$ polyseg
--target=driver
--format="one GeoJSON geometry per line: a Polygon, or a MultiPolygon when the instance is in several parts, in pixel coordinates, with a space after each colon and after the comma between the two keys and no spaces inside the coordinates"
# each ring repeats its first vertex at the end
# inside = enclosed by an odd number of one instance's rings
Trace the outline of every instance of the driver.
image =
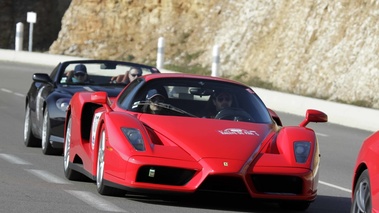
{"type": "Polygon", "coordinates": [[[88,82],[88,79],[87,70],[86,66],[82,64],[79,64],[75,66],[74,72],[72,78],[72,82],[75,83],[81,83],[88,82]]]}
{"type": "Polygon", "coordinates": [[[231,107],[232,103],[232,95],[230,93],[226,92],[219,92],[221,93],[216,93],[212,100],[212,101],[215,106],[217,112],[218,112],[225,108],[231,107]]]}
{"type": "Polygon", "coordinates": [[[210,108],[208,111],[209,117],[214,118],[216,114],[220,111],[224,109],[232,106],[233,100],[232,96],[229,92],[223,91],[216,91],[211,97],[211,106],[208,108],[210,108]]]}

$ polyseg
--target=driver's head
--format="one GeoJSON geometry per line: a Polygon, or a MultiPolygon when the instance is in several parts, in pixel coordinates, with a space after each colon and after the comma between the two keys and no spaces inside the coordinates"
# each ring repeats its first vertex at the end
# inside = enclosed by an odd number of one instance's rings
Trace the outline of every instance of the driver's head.
{"type": "Polygon", "coordinates": [[[87,70],[86,66],[82,64],[79,64],[75,66],[74,71],[74,75],[73,82],[84,83],[82,82],[86,81],[87,77],[87,70]]]}
{"type": "Polygon", "coordinates": [[[219,111],[225,108],[230,107],[231,107],[232,103],[232,95],[230,93],[222,91],[222,92],[215,93],[213,99],[213,103],[215,106],[217,111],[219,111]]]}
{"type": "Polygon", "coordinates": [[[149,106],[152,113],[156,113],[160,111],[161,109],[161,107],[160,107],[156,104],[161,102],[161,103],[165,101],[165,97],[161,94],[155,89],[151,89],[153,90],[149,90],[147,94],[146,99],[147,100],[150,102],[149,106]]]}

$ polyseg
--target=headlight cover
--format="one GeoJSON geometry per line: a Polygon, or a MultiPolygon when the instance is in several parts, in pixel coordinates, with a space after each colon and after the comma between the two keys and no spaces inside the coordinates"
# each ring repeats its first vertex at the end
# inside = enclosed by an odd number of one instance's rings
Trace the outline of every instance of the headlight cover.
{"type": "Polygon", "coordinates": [[[123,127],[121,129],[123,133],[126,137],[132,146],[138,151],[146,151],[143,139],[141,134],[139,130],[137,129],[131,128],[127,128],[123,127]]]}
{"type": "Polygon", "coordinates": [[[66,112],[69,105],[70,99],[71,98],[59,98],[56,102],[56,104],[57,108],[64,112],[66,112]]]}
{"type": "Polygon", "coordinates": [[[307,160],[309,156],[311,147],[311,143],[307,141],[297,141],[295,142],[294,143],[294,148],[295,158],[297,163],[305,163],[307,160]]]}

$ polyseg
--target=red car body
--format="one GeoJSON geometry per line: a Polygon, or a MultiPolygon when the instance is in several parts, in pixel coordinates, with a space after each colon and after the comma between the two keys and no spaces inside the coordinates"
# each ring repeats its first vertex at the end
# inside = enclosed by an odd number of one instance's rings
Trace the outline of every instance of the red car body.
{"type": "Polygon", "coordinates": [[[66,117],[64,156],[64,171],[68,179],[80,179],[82,174],[97,182],[97,188],[100,194],[116,194],[124,191],[194,193],[198,191],[209,191],[248,194],[253,198],[265,199],[279,201],[285,206],[305,210],[317,195],[320,159],[319,148],[315,132],[305,126],[310,122],[327,122],[327,115],[320,111],[309,109],[303,122],[297,126],[283,127],[279,118],[272,110],[268,110],[251,88],[237,82],[219,78],[182,74],[152,74],[140,78],[126,87],[115,100],[111,100],[102,92],[78,92],[73,96],[66,117]],[[214,89],[224,88],[234,92],[235,100],[240,102],[239,109],[227,110],[226,115],[214,118],[202,117],[203,110],[195,110],[205,100],[210,98],[214,89]],[[144,113],[137,109],[148,88],[162,86],[171,89],[166,97],[170,105],[166,108],[175,113],[162,115],[144,113]],[[238,112],[241,107],[250,114],[238,112]],[[175,89],[182,90],[174,94],[175,89]],[[181,111],[176,108],[180,105],[181,111]],[[244,116],[250,117],[244,120],[244,116]],[[228,115],[235,113],[239,115],[228,115]]]}
{"type": "Polygon", "coordinates": [[[367,138],[363,143],[358,155],[355,166],[353,178],[352,195],[352,201],[351,212],[354,213],[366,212],[379,213],[379,147],[379,130],[367,138]]]}

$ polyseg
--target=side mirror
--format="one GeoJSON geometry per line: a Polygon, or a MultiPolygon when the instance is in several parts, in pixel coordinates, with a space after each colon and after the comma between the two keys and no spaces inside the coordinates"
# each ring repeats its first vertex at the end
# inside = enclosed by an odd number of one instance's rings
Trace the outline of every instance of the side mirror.
{"type": "Polygon", "coordinates": [[[282,126],[283,126],[281,121],[279,117],[276,112],[271,109],[268,109],[270,115],[277,124],[277,125],[282,126]]]}
{"type": "Polygon", "coordinates": [[[46,83],[53,85],[53,83],[49,75],[45,73],[37,73],[33,74],[33,78],[32,76],[33,81],[37,82],[46,83]]]}
{"type": "Polygon", "coordinates": [[[108,96],[107,92],[102,91],[98,91],[91,94],[91,102],[99,104],[101,104],[108,112],[111,111],[111,106],[110,108],[111,102],[111,101],[108,96]]]}
{"type": "Polygon", "coordinates": [[[310,109],[309,108],[306,112],[306,114],[305,119],[301,122],[299,126],[304,127],[310,122],[327,122],[328,120],[328,116],[324,113],[318,110],[310,109]]]}
{"type": "Polygon", "coordinates": [[[100,92],[95,92],[91,94],[91,102],[97,103],[100,104],[106,104],[107,102],[107,97],[108,99],[107,93],[103,91],[98,91],[100,92]]]}

